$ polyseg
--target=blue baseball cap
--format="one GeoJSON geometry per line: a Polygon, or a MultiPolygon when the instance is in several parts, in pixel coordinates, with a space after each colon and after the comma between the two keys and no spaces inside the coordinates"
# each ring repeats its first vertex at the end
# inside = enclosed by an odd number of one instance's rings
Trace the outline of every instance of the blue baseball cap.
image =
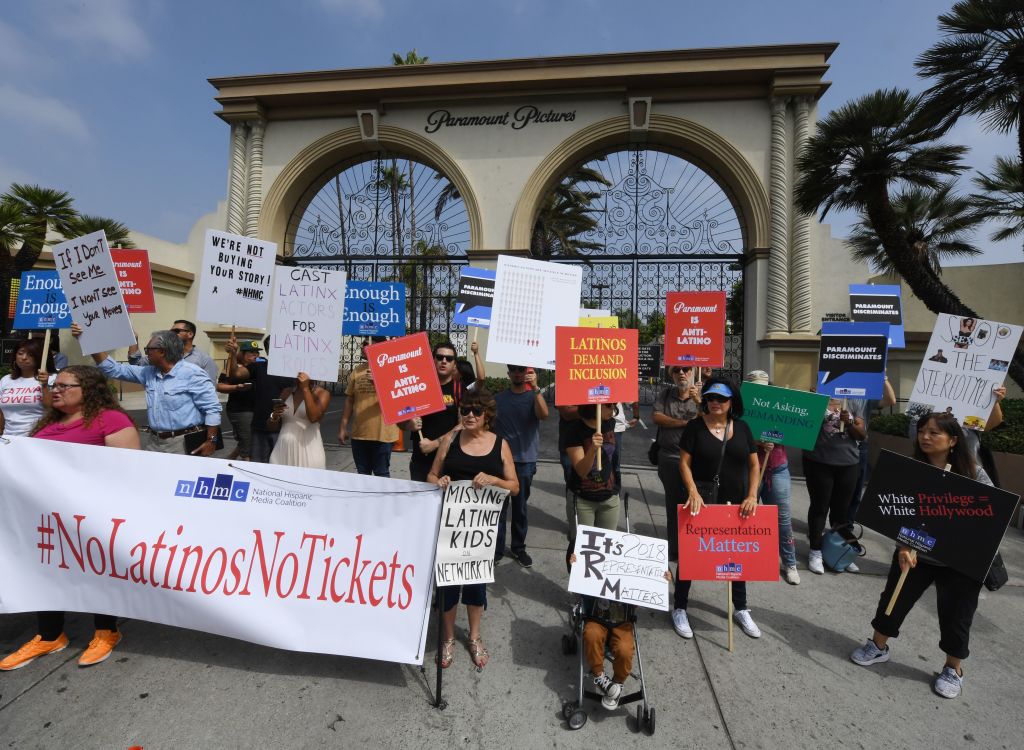
{"type": "Polygon", "coordinates": [[[733,398],[733,392],[728,386],[720,382],[714,384],[705,391],[704,392],[705,396],[713,394],[716,394],[728,399],[733,398]]]}

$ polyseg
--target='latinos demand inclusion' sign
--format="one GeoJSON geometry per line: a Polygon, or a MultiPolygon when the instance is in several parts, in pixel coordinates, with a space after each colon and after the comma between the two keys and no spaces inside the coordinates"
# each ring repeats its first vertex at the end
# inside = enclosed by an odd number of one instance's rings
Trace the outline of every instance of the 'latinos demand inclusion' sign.
{"type": "Polygon", "coordinates": [[[825,395],[747,382],[741,385],[744,408],[743,418],[751,428],[755,440],[776,443],[808,450],[813,450],[830,398],[825,395]]]}

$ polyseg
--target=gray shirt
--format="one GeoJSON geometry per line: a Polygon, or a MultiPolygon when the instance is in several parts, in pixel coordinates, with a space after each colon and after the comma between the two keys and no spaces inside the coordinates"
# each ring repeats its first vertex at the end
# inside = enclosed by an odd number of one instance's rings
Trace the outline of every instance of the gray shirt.
{"type": "MultiPolygon", "coordinates": [[[[860,458],[858,441],[853,438],[848,429],[840,431],[839,413],[828,411],[823,422],[813,451],[803,451],[804,458],[821,463],[834,466],[847,466],[859,464],[860,458]]],[[[865,401],[861,400],[848,400],[847,409],[853,418],[864,418],[865,401]]]]}
{"type": "MultiPolygon", "coordinates": [[[[691,399],[683,399],[679,397],[679,389],[674,386],[670,386],[661,392],[654,406],[654,412],[676,419],[690,421],[699,414],[699,405],[691,399]]],[[[671,428],[658,426],[657,440],[661,453],[678,459],[680,452],[679,443],[685,427],[671,428]]]]}

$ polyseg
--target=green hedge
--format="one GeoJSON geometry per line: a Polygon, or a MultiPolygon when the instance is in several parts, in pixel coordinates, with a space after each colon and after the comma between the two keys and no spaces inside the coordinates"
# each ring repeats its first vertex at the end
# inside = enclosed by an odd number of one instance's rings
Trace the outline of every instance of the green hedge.
{"type": "MultiPolygon", "coordinates": [[[[981,433],[981,442],[993,451],[1024,455],[1024,399],[1004,399],[1001,405],[1004,416],[1004,423],[995,430],[981,433]]],[[[908,435],[910,420],[906,414],[883,414],[871,418],[870,427],[872,432],[903,437],[908,435]]]]}

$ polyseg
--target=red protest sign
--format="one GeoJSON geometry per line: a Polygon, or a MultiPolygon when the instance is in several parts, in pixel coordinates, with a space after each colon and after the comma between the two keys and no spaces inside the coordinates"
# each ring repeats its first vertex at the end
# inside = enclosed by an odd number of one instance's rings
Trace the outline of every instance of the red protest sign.
{"type": "Polygon", "coordinates": [[[747,518],[740,517],[740,505],[709,505],[703,507],[695,518],[683,505],[678,507],[679,580],[758,581],[777,581],[779,574],[778,516],[776,505],[758,505],[756,514],[747,518]]]}
{"type": "Polygon", "coordinates": [[[119,285],[129,313],[152,313],[156,312],[151,270],[147,251],[140,249],[111,249],[110,253],[116,272],[119,285]]]}
{"type": "Polygon", "coordinates": [[[664,357],[666,366],[683,365],[687,366],[724,367],[725,351],[726,293],[722,291],[706,292],[671,292],[667,294],[666,311],[664,357]]]}
{"type": "Polygon", "coordinates": [[[579,405],[597,403],[636,402],[638,398],[638,331],[634,329],[610,329],[582,327],[560,327],[556,328],[556,405],[579,405]]]}
{"type": "Polygon", "coordinates": [[[445,406],[441,389],[434,364],[429,341],[425,331],[369,346],[366,350],[369,368],[381,407],[382,417],[385,424],[392,424],[443,410],[445,406]]]}

